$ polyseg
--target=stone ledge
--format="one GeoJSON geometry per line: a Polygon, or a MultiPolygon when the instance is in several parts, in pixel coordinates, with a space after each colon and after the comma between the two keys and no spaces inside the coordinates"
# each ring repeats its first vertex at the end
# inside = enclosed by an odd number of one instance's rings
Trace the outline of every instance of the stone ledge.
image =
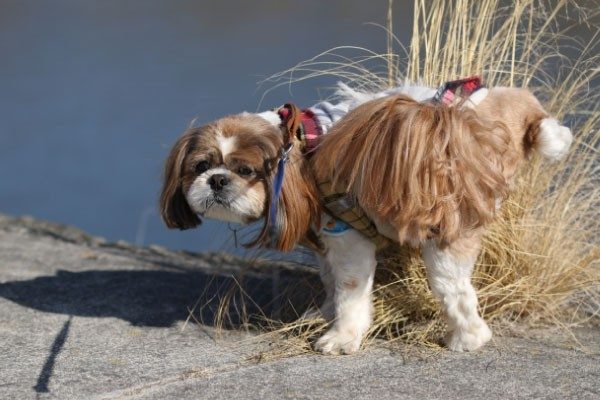
{"type": "Polygon", "coordinates": [[[248,339],[253,336],[241,330],[228,330],[216,341],[210,318],[214,304],[207,303],[204,311],[194,310],[195,316],[205,320],[203,325],[188,320],[189,312],[200,299],[208,299],[237,277],[265,308],[282,295],[274,287],[292,282],[307,282],[300,294],[305,297],[319,282],[315,270],[294,264],[263,261],[248,262],[229,255],[176,252],[157,246],[140,248],[124,243],[111,243],[71,227],[27,218],[14,218],[0,215],[0,371],[0,397],[21,399],[140,398],[156,399],[239,398],[279,399],[284,398],[432,398],[596,398],[600,390],[600,330],[596,327],[576,331],[586,351],[576,348],[557,331],[539,331],[533,339],[498,337],[483,350],[470,354],[462,354],[379,344],[353,356],[329,357],[313,354],[255,362],[252,356],[264,350],[265,345],[248,339]]]}

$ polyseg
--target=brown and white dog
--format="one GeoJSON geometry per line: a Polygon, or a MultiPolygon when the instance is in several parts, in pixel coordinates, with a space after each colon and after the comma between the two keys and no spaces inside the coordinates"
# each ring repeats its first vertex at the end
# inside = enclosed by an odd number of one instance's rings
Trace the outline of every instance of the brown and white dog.
{"type": "Polygon", "coordinates": [[[572,140],[571,132],[548,115],[535,97],[527,89],[505,88],[480,89],[456,104],[448,105],[426,101],[434,96],[436,89],[409,85],[378,93],[360,93],[342,85],[339,104],[321,103],[307,113],[322,134],[318,146],[306,154],[306,138],[296,134],[298,120],[281,119],[281,113],[273,112],[227,116],[202,127],[189,129],[175,144],[166,163],[164,184],[160,201],[161,215],[169,228],[189,229],[199,225],[201,217],[244,223],[263,219],[263,230],[252,244],[287,251],[302,243],[316,248],[321,265],[321,275],[327,295],[320,312],[332,325],[316,344],[316,348],[327,354],[352,353],[358,350],[372,320],[372,288],[376,262],[377,245],[361,232],[342,223],[342,229],[324,230],[323,221],[336,222],[322,200],[319,183],[327,181],[342,187],[368,216],[379,233],[392,241],[421,247],[431,289],[442,304],[448,327],[447,346],[454,351],[475,350],[491,339],[491,331],[479,314],[476,294],[470,279],[480,248],[480,239],[487,224],[492,221],[502,200],[508,195],[512,178],[520,164],[534,151],[552,159],[558,159],[566,153],[572,140]],[[282,178],[281,195],[274,195],[278,170],[283,169],[281,159],[289,157],[282,178]],[[275,217],[269,212],[275,208],[277,212],[275,217]]]}

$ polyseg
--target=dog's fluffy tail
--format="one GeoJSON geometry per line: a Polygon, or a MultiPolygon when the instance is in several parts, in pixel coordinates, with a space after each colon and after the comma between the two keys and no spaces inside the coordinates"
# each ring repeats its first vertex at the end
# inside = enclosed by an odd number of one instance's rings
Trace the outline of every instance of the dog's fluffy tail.
{"type": "Polygon", "coordinates": [[[529,143],[531,148],[535,150],[544,157],[554,161],[562,159],[567,153],[569,149],[573,139],[571,131],[568,127],[561,125],[555,118],[544,118],[539,121],[539,124],[535,124],[528,134],[526,139],[529,143]]]}

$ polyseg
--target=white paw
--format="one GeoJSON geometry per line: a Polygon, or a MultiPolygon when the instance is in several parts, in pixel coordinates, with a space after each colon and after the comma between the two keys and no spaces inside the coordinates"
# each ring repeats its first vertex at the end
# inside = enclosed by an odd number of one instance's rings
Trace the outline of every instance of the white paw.
{"type": "Polygon", "coordinates": [[[320,338],[318,340],[315,345],[315,349],[325,354],[330,354],[334,355],[343,354],[354,354],[360,347],[362,339],[362,334],[360,334],[354,330],[340,330],[335,327],[333,327],[320,338]]]}
{"type": "Polygon", "coordinates": [[[459,352],[466,351],[472,351],[478,349],[490,340],[492,336],[492,332],[483,320],[475,322],[467,329],[458,329],[447,334],[446,341],[446,345],[450,350],[459,352]]]}

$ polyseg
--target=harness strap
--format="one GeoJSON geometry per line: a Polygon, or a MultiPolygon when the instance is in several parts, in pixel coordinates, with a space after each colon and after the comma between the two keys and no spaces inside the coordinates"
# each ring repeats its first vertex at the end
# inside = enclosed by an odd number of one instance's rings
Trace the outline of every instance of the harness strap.
{"type": "Polygon", "coordinates": [[[378,251],[386,246],[391,242],[387,238],[380,234],[374,224],[364,211],[348,193],[346,193],[346,188],[342,185],[338,184],[334,186],[330,181],[319,183],[318,186],[323,202],[324,207],[333,217],[346,223],[366,237],[375,244],[378,251]]]}

